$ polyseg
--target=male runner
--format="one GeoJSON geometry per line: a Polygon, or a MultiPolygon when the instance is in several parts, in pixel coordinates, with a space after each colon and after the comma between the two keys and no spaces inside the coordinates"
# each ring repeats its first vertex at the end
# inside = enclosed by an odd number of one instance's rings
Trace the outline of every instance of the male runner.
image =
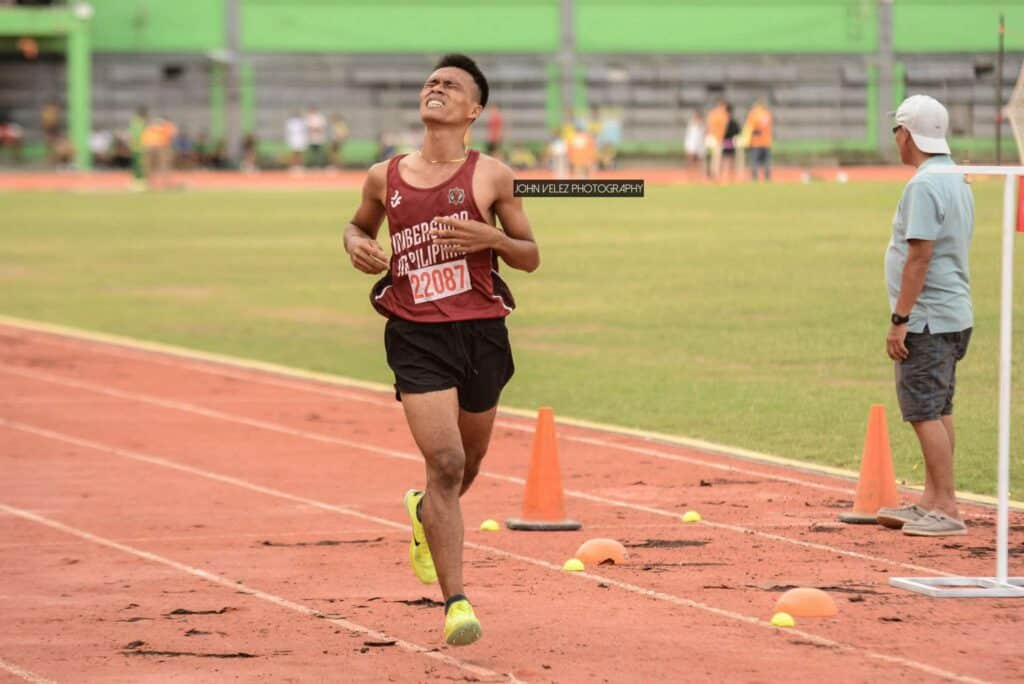
{"type": "Polygon", "coordinates": [[[487,105],[488,83],[476,64],[465,55],[443,56],[420,91],[419,112],[426,129],[420,150],[373,165],[363,186],[362,201],[344,234],[345,248],[355,269],[371,274],[388,273],[371,288],[371,304],[388,319],[385,329],[385,349],[410,430],[426,461],[426,491],[409,490],[404,501],[414,529],[409,558],[416,576],[424,583],[439,581],[445,601],[444,639],[451,645],[471,644],[482,636],[482,629],[464,592],[462,568],[463,526],[459,497],[466,492],[478,472],[489,443],[500,392],[515,370],[504,320],[514,307],[514,300],[498,273],[498,255],[510,267],[531,272],[539,266],[539,253],[520,199],[513,197],[513,171],[495,159],[464,148],[465,134],[487,105]],[[393,249],[390,263],[375,238],[386,215],[393,249]]]}

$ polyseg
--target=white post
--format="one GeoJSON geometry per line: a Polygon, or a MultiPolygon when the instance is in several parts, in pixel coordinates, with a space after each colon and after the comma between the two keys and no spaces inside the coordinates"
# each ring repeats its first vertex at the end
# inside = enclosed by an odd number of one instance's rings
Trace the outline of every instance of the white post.
{"type": "Polygon", "coordinates": [[[997,555],[996,582],[1007,585],[1008,569],[1008,531],[1009,477],[1011,364],[1011,349],[1014,237],[1016,219],[1018,176],[1012,173],[1005,177],[1003,226],[1000,337],[998,438],[998,488],[997,555]]]}

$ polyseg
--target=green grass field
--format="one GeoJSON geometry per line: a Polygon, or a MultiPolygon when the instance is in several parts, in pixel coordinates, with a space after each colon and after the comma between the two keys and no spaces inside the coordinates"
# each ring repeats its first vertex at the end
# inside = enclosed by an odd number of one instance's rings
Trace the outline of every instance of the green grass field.
{"type": "MultiPolygon", "coordinates": [[[[700,438],[809,461],[858,468],[869,404],[887,405],[897,474],[911,483],[921,481],[923,470],[911,429],[900,422],[884,345],[889,310],[884,287],[883,257],[900,188],[897,184],[806,185],[649,188],[646,200],[538,199],[527,203],[544,259],[537,273],[508,275],[521,308],[509,320],[519,371],[503,397],[504,405],[528,408],[551,404],[558,414],[700,438]]],[[[383,322],[366,300],[372,279],[351,269],[339,236],[358,199],[355,191],[330,193],[0,194],[0,313],[148,339],[388,383],[382,343],[383,322]]],[[[1000,183],[975,184],[978,211],[972,261],[976,324],[972,347],[958,377],[958,487],[992,494],[995,481],[998,330],[1000,183]]],[[[1024,346],[1015,334],[1014,494],[1024,494],[1024,377],[1020,376],[1024,346]]],[[[1019,277],[1015,293],[1017,330],[1024,330],[1024,277],[1019,277]]]]}

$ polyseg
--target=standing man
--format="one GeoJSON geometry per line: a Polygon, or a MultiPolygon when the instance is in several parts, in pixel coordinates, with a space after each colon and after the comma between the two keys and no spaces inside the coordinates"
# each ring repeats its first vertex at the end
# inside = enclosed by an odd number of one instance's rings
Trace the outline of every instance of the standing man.
{"type": "Polygon", "coordinates": [[[771,181],[771,149],[773,141],[773,129],[772,115],[762,99],[758,99],[748,114],[744,130],[749,130],[750,136],[748,147],[749,165],[752,180],[757,182],[759,173],[759,169],[763,170],[763,177],[765,181],[771,181]]]}
{"type": "Polygon", "coordinates": [[[706,119],[706,147],[709,157],[708,176],[711,180],[716,182],[720,180],[724,145],[729,122],[731,117],[724,98],[720,98],[713,109],[708,112],[706,119]]]}
{"type": "Polygon", "coordinates": [[[297,112],[293,112],[285,122],[285,135],[286,143],[290,152],[290,172],[295,173],[301,172],[305,163],[306,152],[309,144],[305,119],[297,112]]]}
{"type": "Polygon", "coordinates": [[[487,80],[472,59],[459,54],[443,56],[419,93],[419,115],[425,127],[420,150],[372,166],[363,187],[362,200],[344,234],[344,246],[355,268],[369,274],[387,273],[371,289],[371,304],[386,318],[385,349],[409,428],[425,460],[426,491],[408,490],[404,502],[413,527],[409,556],[414,573],[424,584],[439,581],[445,602],[444,640],[451,645],[467,645],[482,637],[482,629],[464,592],[462,566],[464,528],[459,500],[475,479],[489,444],[500,392],[515,371],[504,318],[514,309],[514,300],[498,273],[498,256],[510,267],[530,272],[539,267],[539,253],[520,199],[513,197],[513,171],[495,159],[463,147],[467,131],[488,103],[487,80]],[[389,261],[376,239],[383,218],[387,217],[393,255],[389,261]]]}
{"type": "Polygon", "coordinates": [[[892,238],[886,252],[886,277],[892,315],[886,342],[888,356],[894,360],[897,395],[904,420],[911,423],[920,443],[926,467],[924,492],[918,504],[879,510],[878,521],[887,527],[901,528],[905,534],[931,537],[966,534],[966,527],[960,518],[955,497],[953,401],[957,363],[964,358],[971,337],[973,317],[969,280],[968,253],[973,231],[973,196],[963,174],[928,174],[927,169],[954,165],[947,142],[948,114],[944,106],[929,96],[915,95],[905,100],[896,111],[893,132],[903,163],[919,169],[904,190],[894,218],[892,238]]]}
{"type": "Polygon", "coordinates": [[[144,107],[138,107],[130,121],[130,142],[132,157],[132,172],[135,184],[140,185],[146,181],[146,170],[145,149],[142,143],[143,133],[148,125],[148,110],[144,107]]]}
{"type": "Polygon", "coordinates": [[[326,147],[328,135],[328,123],[326,118],[316,106],[309,106],[304,120],[309,152],[309,158],[308,165],[312,168],[322,168],[326,163],[326,147]]]}

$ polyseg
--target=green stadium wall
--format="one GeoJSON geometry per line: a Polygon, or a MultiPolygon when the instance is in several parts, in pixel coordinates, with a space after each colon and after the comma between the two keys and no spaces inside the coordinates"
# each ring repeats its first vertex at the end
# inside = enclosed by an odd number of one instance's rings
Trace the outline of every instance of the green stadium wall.
{"type": "Polygon", "coordinates": [[[576,39],[579,51],[586,53],[753,53],[873,53],[877,44],[877,23],[875,3],[868,0],[819,1],[807,0],[775,0],[771,2],[753,2],[749,0],[692,0],[688,2],[673,2],[665,0],[639,0],[635,2],[616,0],[576,0],[576,39]]]}
{"type": "MultiPolygon", "coordinates": [[[[405,0],[240,0],[243,50],[258,52],[332,52],[377,53],[442,52],[457,48],[469,52],[549,53],[558,51],[560,0],[438,0],[431,2],[405,0]]],[[[877,2],[873,0],[575,0],[577,49],[583,53],[802,53],[869,54],[877,49],[877,2]]],[[[92,23],[93,49],[98,52],[201,53],[225,48],[225,0],[90,0],[96,11],[92,23]]],[[[897,0],[893,7],[894,48],[901,53],[990,51],[995,48],[997,15],[1007,16],[1007,50],[1024,50],[1024,0],[897,0]]]]}
{"type": "Polygon", "coordinates": [[[190,53],[203,53],[224,47],[225,38],[225,11],[222,0],[89,0],[95,11],[92,23],[93,50],[97,52],[190,53]]]}

